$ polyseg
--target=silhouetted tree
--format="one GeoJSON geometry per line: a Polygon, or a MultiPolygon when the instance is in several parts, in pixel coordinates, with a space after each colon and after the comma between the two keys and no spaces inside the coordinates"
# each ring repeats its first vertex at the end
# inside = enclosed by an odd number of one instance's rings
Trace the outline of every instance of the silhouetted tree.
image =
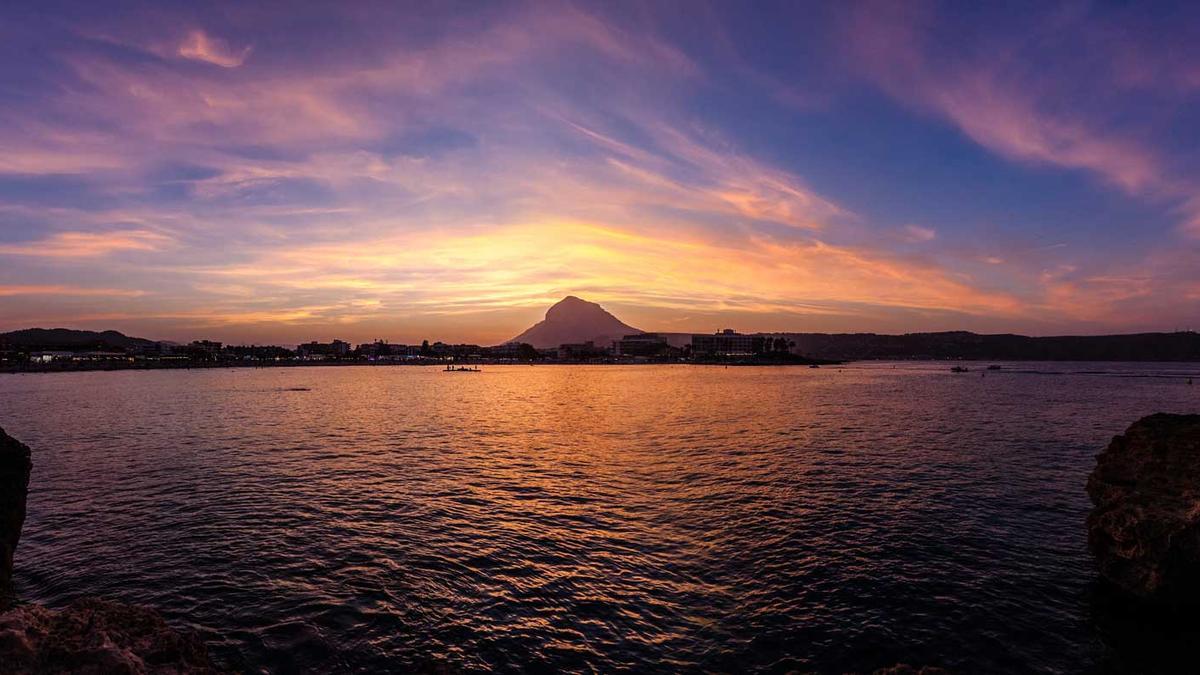
{"type": "Polygon", "coordinates": [[[538,359],[540,356],[536,349],[531,344],[525,343],[521,343],[518,348],[518,358],[521,360],[530,361],[538,359]]]}

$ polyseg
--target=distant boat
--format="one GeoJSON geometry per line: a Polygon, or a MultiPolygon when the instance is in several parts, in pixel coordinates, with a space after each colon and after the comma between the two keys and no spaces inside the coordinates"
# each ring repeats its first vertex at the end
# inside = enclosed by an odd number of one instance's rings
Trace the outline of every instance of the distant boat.
{"type": "Polygon", "coordinates": [[[969,372],[969,368],[961,366],[955,366],[951,368],[951,372],[958,373],[964,373],[969,372]]]}
{"type": "Polygon", "coordinates": [[[996,371],[996,370],[1000,370],[1003,368],[999,365],[989,365],[988,367],[987,365],[987,370],[991,370],[996,371]]]}
{"type": "Polygon", "coordinates": [[[818,364],[812,364],[808,367],[813,369],[820,368],[820,365],[818,364]]]}
{"type": "Polygon", "coordinates": [[[472,367],[468,367],[464,366],[454,367],[448,364],[445,368],[443,372],[481,372],[481,369],[477,366],[472,367]]]}

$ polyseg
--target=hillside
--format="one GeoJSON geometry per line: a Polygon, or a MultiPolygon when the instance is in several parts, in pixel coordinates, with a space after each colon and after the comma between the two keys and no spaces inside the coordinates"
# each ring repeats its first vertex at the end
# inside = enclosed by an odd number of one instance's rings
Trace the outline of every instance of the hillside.
{"type": "Polygon", "coordinates": [[[885,335],[869,333],[853,334],[788,334],[784,336],[796,343],[795,350],[813,358],[850,360],[861,359],[968,359],[1074,361],[1200,361],[1200,335],[1194,332],[1150,333],[1118,335],[1033,337],[1011,334],[987,335],[958,331],[950,332],[885,335]]]}
{"type": "Polygon", "coordinates": [[[158,343],[152,340],[128,336],[113,330],[109,330],[101,332],[60,328],[49,329],[39,328],[32,328],[0,334],[0,343],[6,342],[11,345],[29,350],[52,350],[73,351],[96,350],[125,350],[151,347],[158,343]]]}

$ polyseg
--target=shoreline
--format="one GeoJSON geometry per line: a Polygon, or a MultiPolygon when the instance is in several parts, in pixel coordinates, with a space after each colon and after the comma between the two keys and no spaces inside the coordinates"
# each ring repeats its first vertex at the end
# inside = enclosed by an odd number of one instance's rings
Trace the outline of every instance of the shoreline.
{"type": "Polygon", "coordinates": [[[756,362],[736,361],[688,362],[676,361],[610,362],[582,362],[560,361],[522,362],[478,360],[456,361],[392,362],[336,361],[309,361],[250,363],[229,362],[223,363],[157,364],[151,365],[143,363],[124,365],[109,363],[98,363],[94,365],[73,364],[66,367],[50,365],[10,367],[0,368],[0,375],[133,371],[240,369],[260,369],[314,367],[410,367],[441,369],[448,364],[459,366],[609,366],[615,367],[655,365],[765,367],[801,367],[805,368],[843,365],[851,361],[756,362]]]}
{"type": "MultiPolygon", "coordinates": [[[[613,367],[658,366],[730,367],[747,368],[782,367],[817,369],[869,363],[923,363],[944,365],[948,367],[958,364],[973,364],[965,373],[993,372],[977,364],[1013,363],[1032,364],[1068,364],[1072,363],[1168,365],[1200,365],[1200,361],[1156,360],[1116,360],[1094,361],[1038,359],[959,359],[907,358],[903,359],[850,359],[838,361],[807,360],[801,361],[653,361],[562,361],[552,360],[531,362],[504,361],[484,359],[468,359],[457,361],[416,360],[408,362],[390,361],[354,361],[350,360],[257,362],[219,362],[179,364],[132,363],[124,366],[118,362],[75,363],[65,366],[53,364],[0,367],[0,375],[177,370],[260,369],[367,367],[387,367],[444,369],[448,364],[454,366],[534,366],[545,367],[590,366],[613,367]]],[[[1006,366],[1000,372],[1017,372],[1006,366]]],[[[1179,377],[1191,378],[1190,374],[1179,377]]]]}

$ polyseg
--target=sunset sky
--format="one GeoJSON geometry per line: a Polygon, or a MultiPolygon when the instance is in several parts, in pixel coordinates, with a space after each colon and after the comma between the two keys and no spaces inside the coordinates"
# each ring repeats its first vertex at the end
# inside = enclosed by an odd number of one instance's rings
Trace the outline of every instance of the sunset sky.
{"type": "Polygon", "coordinates": [[[520,332],[568,293],[599,302],[632,326],[669,331],[755,330],[895,332],[956,329],[1044,334],[1200,328],[1200,7],[1186,3],[1006,3],[1003,12],[966,3],[651,2],[492,3],[6,3],[0,11],[0,331],[35,326],[118,330],[155,339],[296,342],[317,339],[499,342],[520,332]]]}

